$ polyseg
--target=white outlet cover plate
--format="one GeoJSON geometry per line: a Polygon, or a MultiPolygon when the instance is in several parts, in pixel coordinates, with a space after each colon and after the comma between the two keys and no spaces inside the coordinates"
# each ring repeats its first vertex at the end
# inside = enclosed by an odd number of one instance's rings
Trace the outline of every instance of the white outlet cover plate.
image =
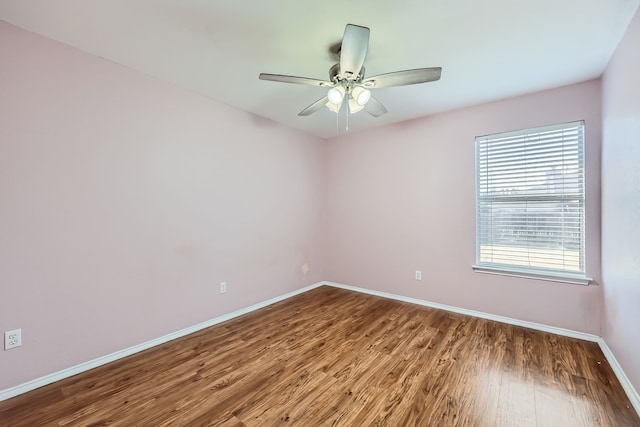
{"type": "Polygon", "coordinates": [[[15,329],[17,330],[6,331],[4,335],[5,351],[22,345],[21,334],[21,329],[15,329]]]}

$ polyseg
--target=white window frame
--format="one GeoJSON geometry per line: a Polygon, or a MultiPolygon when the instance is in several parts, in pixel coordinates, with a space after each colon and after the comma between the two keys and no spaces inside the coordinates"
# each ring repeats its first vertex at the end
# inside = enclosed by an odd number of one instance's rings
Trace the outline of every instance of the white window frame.
{"type": "MultiPolygon", "coordinates": [[[[574,122],[476,137],[476,262],[472,269],[478,272],[587,285],[593,280],[586,275],[586,229],[585,206],[586,184],[584,129],[584,121],[574,122]],[[534,220],[550,220],[552,214],[541,213],[547,204],[557,204],[570,199],[574,203],[578,200],[578,210],[573,210],[571,219],[575,221],[576,212],[579,219],[579,232],[578,243],[572,242],[572,251],[566,248],[554,237],[541,237],[541,228],[536,234],[529,231],[535,230],[534,220]],[[561,168],[568,168],[569,160],[565,160],[565,138],[562,131],[571,132],[566,138],[567,158],[571,155],[574,165],[577,152],[577,172],[573,172],[578,178],[567,178],[567,185],[571,191],[565,189],[563,172],[552,176],[561,178],[562,186],[554,185],[552,190],[537,188],[545,186],[529,184],[527,170],[540,176],[539,165],[543,162],[558,162],[558,136],[562,141],[561,168]],[[578,260],[569,266],[563,260],[563,267],[550,267],[543,262],[531,261],[536,257],[549,257],[549,266],[566,257],[575,258],[577,244],[578,260]],[[515,224],[522,224],[523,220],[517,216],[515,207],[524,208],[526,233],[524,237],[503,237],[514,236],[515,224]],[[501,180],[505,181],[519,189],[512,191],[490,191],[497,188],[506,188],[507,184],[493,184],[501,180]],[[560,250],[537,246],[554,243],[560,246],[560,250]],[[505,157],[507,162],[506,167],[517,172],[504,175],[505,157]],[[513,215],[505,215],[505,205],[514,210],[513,215]],[[500,165],[492,172],[489,166],[492,162],[500,165]],[[503,209],[498,213],[493,214],[494,205],[503,209]],[[505,227],[495,226],[496,221],[505,222],[505,227]],[[545,135],[552,135],[554,142],[549,139],[545,135]],[[533,213],[529,215],[529,203],[533,213]],[[511,256],[509,247],[516,255],[511,256]],[[487,209],[491,210],[492,214],[486,214],[487,209]],[[535,165],[527,169],[527,164],[535,165]],[[528,148],[536,144],[534,149],[528,148]]],[[[550,175],[536,180],[546,182],[550,179],[550,175]]],[[[563,217],[561,235],[564,235],[565,221],[563,217]]]]}

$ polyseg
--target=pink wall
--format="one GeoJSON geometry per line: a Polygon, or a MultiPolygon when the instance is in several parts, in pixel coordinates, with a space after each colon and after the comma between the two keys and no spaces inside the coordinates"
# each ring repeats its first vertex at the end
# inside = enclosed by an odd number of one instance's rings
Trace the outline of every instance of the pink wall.
{"type": "Polygon", "coordinates": [[[564,328],[598,334],[601,320],[600,251],[600,81],[596,80],[580,84],[428,117],[329,141],[327,154],[328,230],[327,280],[564,328]],[[475,260],[475,195],[474,136],[570,121],[586,120],[587,198],[587,252],[588,272],[596,281],[590,287],[476,273],[471,268],[475,260]],[[423,281],[415,281],[415,270],[423,271],[423,281]]]}
{"type": "Polygon", "coordinates": [[[323,279],[322,202],[325,148],[323,142],[190,93],[141,74],[0,22],[0,283],[0,332],[22,327],[23,347],[0,353],[0,390],[70,367],[286,293],[323,279]],[[220,281],[228,281],[228,294],[217,293],[220,281]],[[305,277],[299,269],[306,261],[311,269],[305,277]]]}
{"type": "Polygon", "coordinates": [[[640,85],[638,81],[640,74],[640,12],[637,12],[617,50],[609,64],[603,77],[603,139],[602,162],[602,254],[604,306],[603,336],[635,388],[640,391],[640,85]]]}

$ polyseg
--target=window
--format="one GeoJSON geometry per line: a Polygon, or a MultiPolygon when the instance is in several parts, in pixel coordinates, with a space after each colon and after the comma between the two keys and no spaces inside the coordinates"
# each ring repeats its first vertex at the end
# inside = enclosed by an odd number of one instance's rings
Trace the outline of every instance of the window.
{"type": "Polygon", "coordinates": [[[584,122],[580,121],[526,130],[476,137],[476,174],[477,242],[475,271],[489,272],[584,284],[590,283],[585,274],[585,217],[584,122]]]}

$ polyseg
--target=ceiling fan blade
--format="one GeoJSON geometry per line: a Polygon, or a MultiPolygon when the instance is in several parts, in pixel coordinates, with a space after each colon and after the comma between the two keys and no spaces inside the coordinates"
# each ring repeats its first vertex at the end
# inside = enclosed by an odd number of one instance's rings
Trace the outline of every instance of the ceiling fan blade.
{"type": "Polygon", "coordinates": [[[292,76],[275,74],[262,73],[259,75],[259,79],[286,83],[290,83],[308,85],[326,87],[333,87],[335,84],[332,82],[309,78],[292,76]]]}
{"type": "Polygon", "coordinates": [[[328,97],[326,96],[325,96],[312,104],[303,110],[299,113],[298,112],[298,116],[308,116],[312,114],[322,108],[328,101],[328,97]]]}
{"type": "Polygon", "coordinates": [[[409,85],[434,81],[439,80],[441,75],[441,67],[434,67],[430,68],[424,68],[400,71],[383,74],[366,78],[361,83],[367,88],[378,88],[396,86],[409,85]]]}
{"type": "Polygon", "coordinates": [[[340,53],[340,72],[346,79],[355,79],[359,75],[367,53],[369,37],[370,32],[369,28],[351,24],[347,24],[343,38],[340,53]]]}
{"type": "Polygon", "coordinates": [[[387,113],[388,111],[380,101],[375,98],[376,97],[371,96],[369,100],[364,107],[367,112],[371,115],[377,118],[387,113]]]}

